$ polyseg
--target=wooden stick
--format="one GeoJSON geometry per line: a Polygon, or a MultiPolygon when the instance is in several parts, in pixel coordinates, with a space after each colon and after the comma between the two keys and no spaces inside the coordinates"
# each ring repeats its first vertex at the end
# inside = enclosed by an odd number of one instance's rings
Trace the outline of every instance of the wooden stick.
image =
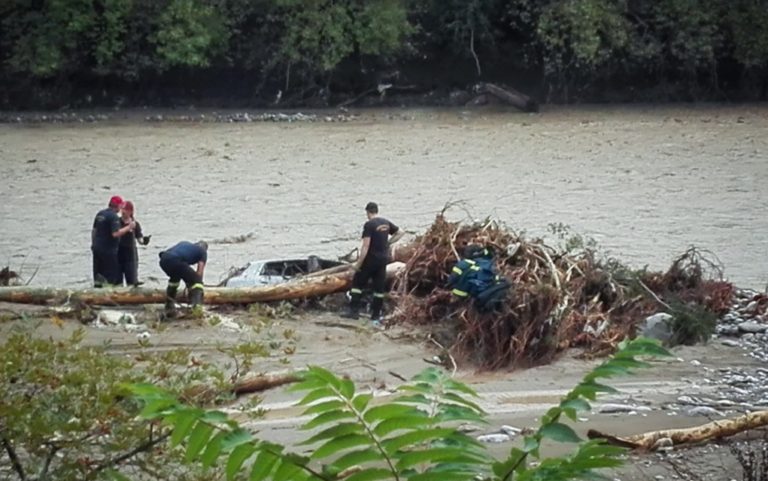
{"type": "Polygon", "coordinates": [[[757,411],[736,418],[713,421],[702,425],[690,428],[654,431],[627,437],[618,437],[602,433],[595,430],[589,430],[587,436],[591,439],[600,438],[605,439],[612,444],[635,449],[652,451],[664,446],[675,446],[685,444],[698,443],[728,437],[745,431],[763,427],[768,425],[768,411],[757,411]]]}

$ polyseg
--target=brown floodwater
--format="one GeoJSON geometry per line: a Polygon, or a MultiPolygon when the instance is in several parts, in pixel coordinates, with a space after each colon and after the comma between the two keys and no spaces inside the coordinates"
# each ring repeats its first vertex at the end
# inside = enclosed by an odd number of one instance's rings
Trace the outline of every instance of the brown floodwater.
{"type": "Polygon", "coordinates": [[[714,251],[726,267],[726,276],[740,286],[762,288],[768,280],[768,192],[768,105],[734,106],[711,105],[702,107],[664,106],[585,107],[547,110],[540,114],[482,110],[395,110],[363,112],[358,120],[344,123],[147,123],[139,112],[132,118],[89,125],[0,125],[0,262],[28,276],[40,267],[32,284],[82,286],[90,282],[90,229],[94,215],[114,193],[134,201],[145,233],[153,235],[151,245],[140,249],[140,276],[151,281],[164,278],[157,264],[157,252],[178,240],[219,239],[253,233],[244,243],[212,243],[206,281],[213,284],[230,267],[253,259],[310,255],[338,256],[358,245],[365,203],[378,201],[383,215],[411,232],[422,232],[447,201],[463,201],[462,207],[450,210],[454,218],[493,216],[530,235],[545,235],[551,223],[568,224],[572,231],[594,238],[603,249],[634,266],[665,267],[691,244],[714,251]]]}

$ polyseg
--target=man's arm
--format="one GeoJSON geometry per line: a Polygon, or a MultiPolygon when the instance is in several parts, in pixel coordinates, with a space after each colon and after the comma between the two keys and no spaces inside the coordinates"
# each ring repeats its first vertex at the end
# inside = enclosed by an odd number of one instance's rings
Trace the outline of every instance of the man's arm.
{"type": "Polygon", "coordinates": [[[388,244],[391,245],[397,242],[403,237],[405,233],[402,229],[398,229],[390,238],[388,244]]]}
{"type": "MultiPolygon", "coordinates": [[[[134,226],[134,222],[132,220],[130,223],[123,227],[112,231],[112,235],[114,238],[118,238],[133,230],[134,226]]],[[[119,220],[118,222],[118,227],[119,225],[119,220]]]]}
{"type": "Polygon", "coordinates": [[[197,269],[196,271],[202,282],[203,277],[204,275],[204,271],[206,263],[205,261],[199,261],[197,265],[197,269]]]}
{"type": "Polygon", "coordinates": [[[370,237],[363,237],[360,252],[358,259],[354,265],[355,269],[358,270],[361,268],[363,262],[367,255],[370,245],[370,237]]]}

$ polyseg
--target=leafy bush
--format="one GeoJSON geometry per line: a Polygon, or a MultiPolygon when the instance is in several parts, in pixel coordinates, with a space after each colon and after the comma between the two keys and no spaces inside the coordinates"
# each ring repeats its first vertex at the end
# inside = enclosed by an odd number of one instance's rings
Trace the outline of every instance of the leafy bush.
{"type": "Polygon", "coordinates": [[[483,445],[459,431],[458,424],[464,422],[484,423],[484,411],[471,399],[477,396],[470,388],[436,369],[428,369],[400,388],[393,399],[375,403],[372,393],[356,391],[353,383],[318,367],[310,367],[294,390],[305,393],[299,404],[306,407],[303,414],[312,417],[301,427],[305,430],[318,430],[299,445],[312,447],[310,454],[291,452],[284,446],[258,438],[221,412],[192,407],[179,403],[173,395],[154,385],[135,384],[127,388],[145,405],[141,413],[144,418],[170,427],[172,445],[185,445],[185,461],[199,464],[206,468],[224,465],[228,480],[238,479],[241,474],[251,480],[299,481],[344,479],[358,481],[386,479],[420,481],[491,479],[506,480],[564,480],[592,476],[597,469],[615,467],[622,464],[618,456],[624,451],[597,440],[583,441],[568,424],[563,422],[563,416],[575,421],[579,412],[591,410],[590,404],[600,392],[616,392],[597,380],[630,373],[633,369],[646,366],[637,356],[669,354],[653,341],[639,339],[623,344],[615,356],[592,371],[554,407],[542,416],[539,428],[525,438],[522,448],[513,448],[506,460],[495,462],[483,445]],[[578,443],[577,451],[566,457],[541,458],[540,449],[544,440],[578,443]],[[530,463],[530,457],[539,460],[537,464],[530,463]]]}
{"type": "MultiPolygon", "coordinates": [[[[9,467],[0,471],[0,479],[82,481],[116,476],[116,470],[156,479],[179,480],[209,479],[210,472],[200,479],[201,470],[194,466],[182,471],[174,469],[180,462],[179,452],[163,449],[169,433],[136,417],[140,406],[120,386],[126,383],[151,383],[195,405],[231,400],[229,376],[215,367],[192,358],[189,351],[177,350],[160,353],[142,352],[135,358],[107,354],[104,349],[81,346],[83,331],[77,331],[67,340],[57,341],[34,338],[30,332],[14,332],[0,347],[0,437],[0,464],[9,467]]],[[[260,352],[232,352],[242,363],[260,352]]]]}

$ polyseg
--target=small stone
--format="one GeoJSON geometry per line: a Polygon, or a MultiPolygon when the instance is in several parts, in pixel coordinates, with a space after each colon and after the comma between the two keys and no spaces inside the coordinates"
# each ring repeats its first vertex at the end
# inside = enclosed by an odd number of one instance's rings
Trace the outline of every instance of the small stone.
{"type": "Polygon", "coordinates": [[[729,339],[726,339],[721,341],[721,344],[730,347],[740,347],[740,343],[737,341],[729,339]]]}
{"type": "Polygon", "coordinates": [[[498,433],[494,434],[481,435],[476,438],[479,442],[490,443],[501,443],[508,442],[512,439],[506,434],[501,434],[498,433]]]}
{"type": "Polygon", "coordinates": [[[739,330],[743,332],[750,333],[762,333],[768,330],[768,324],[763,324],[751,321],[747,321],[739,324],[738,325],[739,330]]]}
{"type": "Polygon", "coordinates": [[[739,329],[737,325],[729,324],[727,325],[720,325],[717,327],[717,331],[720,335],[733,336],[738,335],[739,329]]]}
{"type": "Polygon", "coordinates": [[[690,409],[685,413],[689,416],[717,416],[721,417],[725,415],[721,412],[711,407],[707,406],[698,406],[690,409]]]}
{"type": "Polygon", "coordinates": [[[701,362],[697,360],[694,360],[690,361],[690,364],[694,366],[700,366],[701,364],[701,362]]]}

